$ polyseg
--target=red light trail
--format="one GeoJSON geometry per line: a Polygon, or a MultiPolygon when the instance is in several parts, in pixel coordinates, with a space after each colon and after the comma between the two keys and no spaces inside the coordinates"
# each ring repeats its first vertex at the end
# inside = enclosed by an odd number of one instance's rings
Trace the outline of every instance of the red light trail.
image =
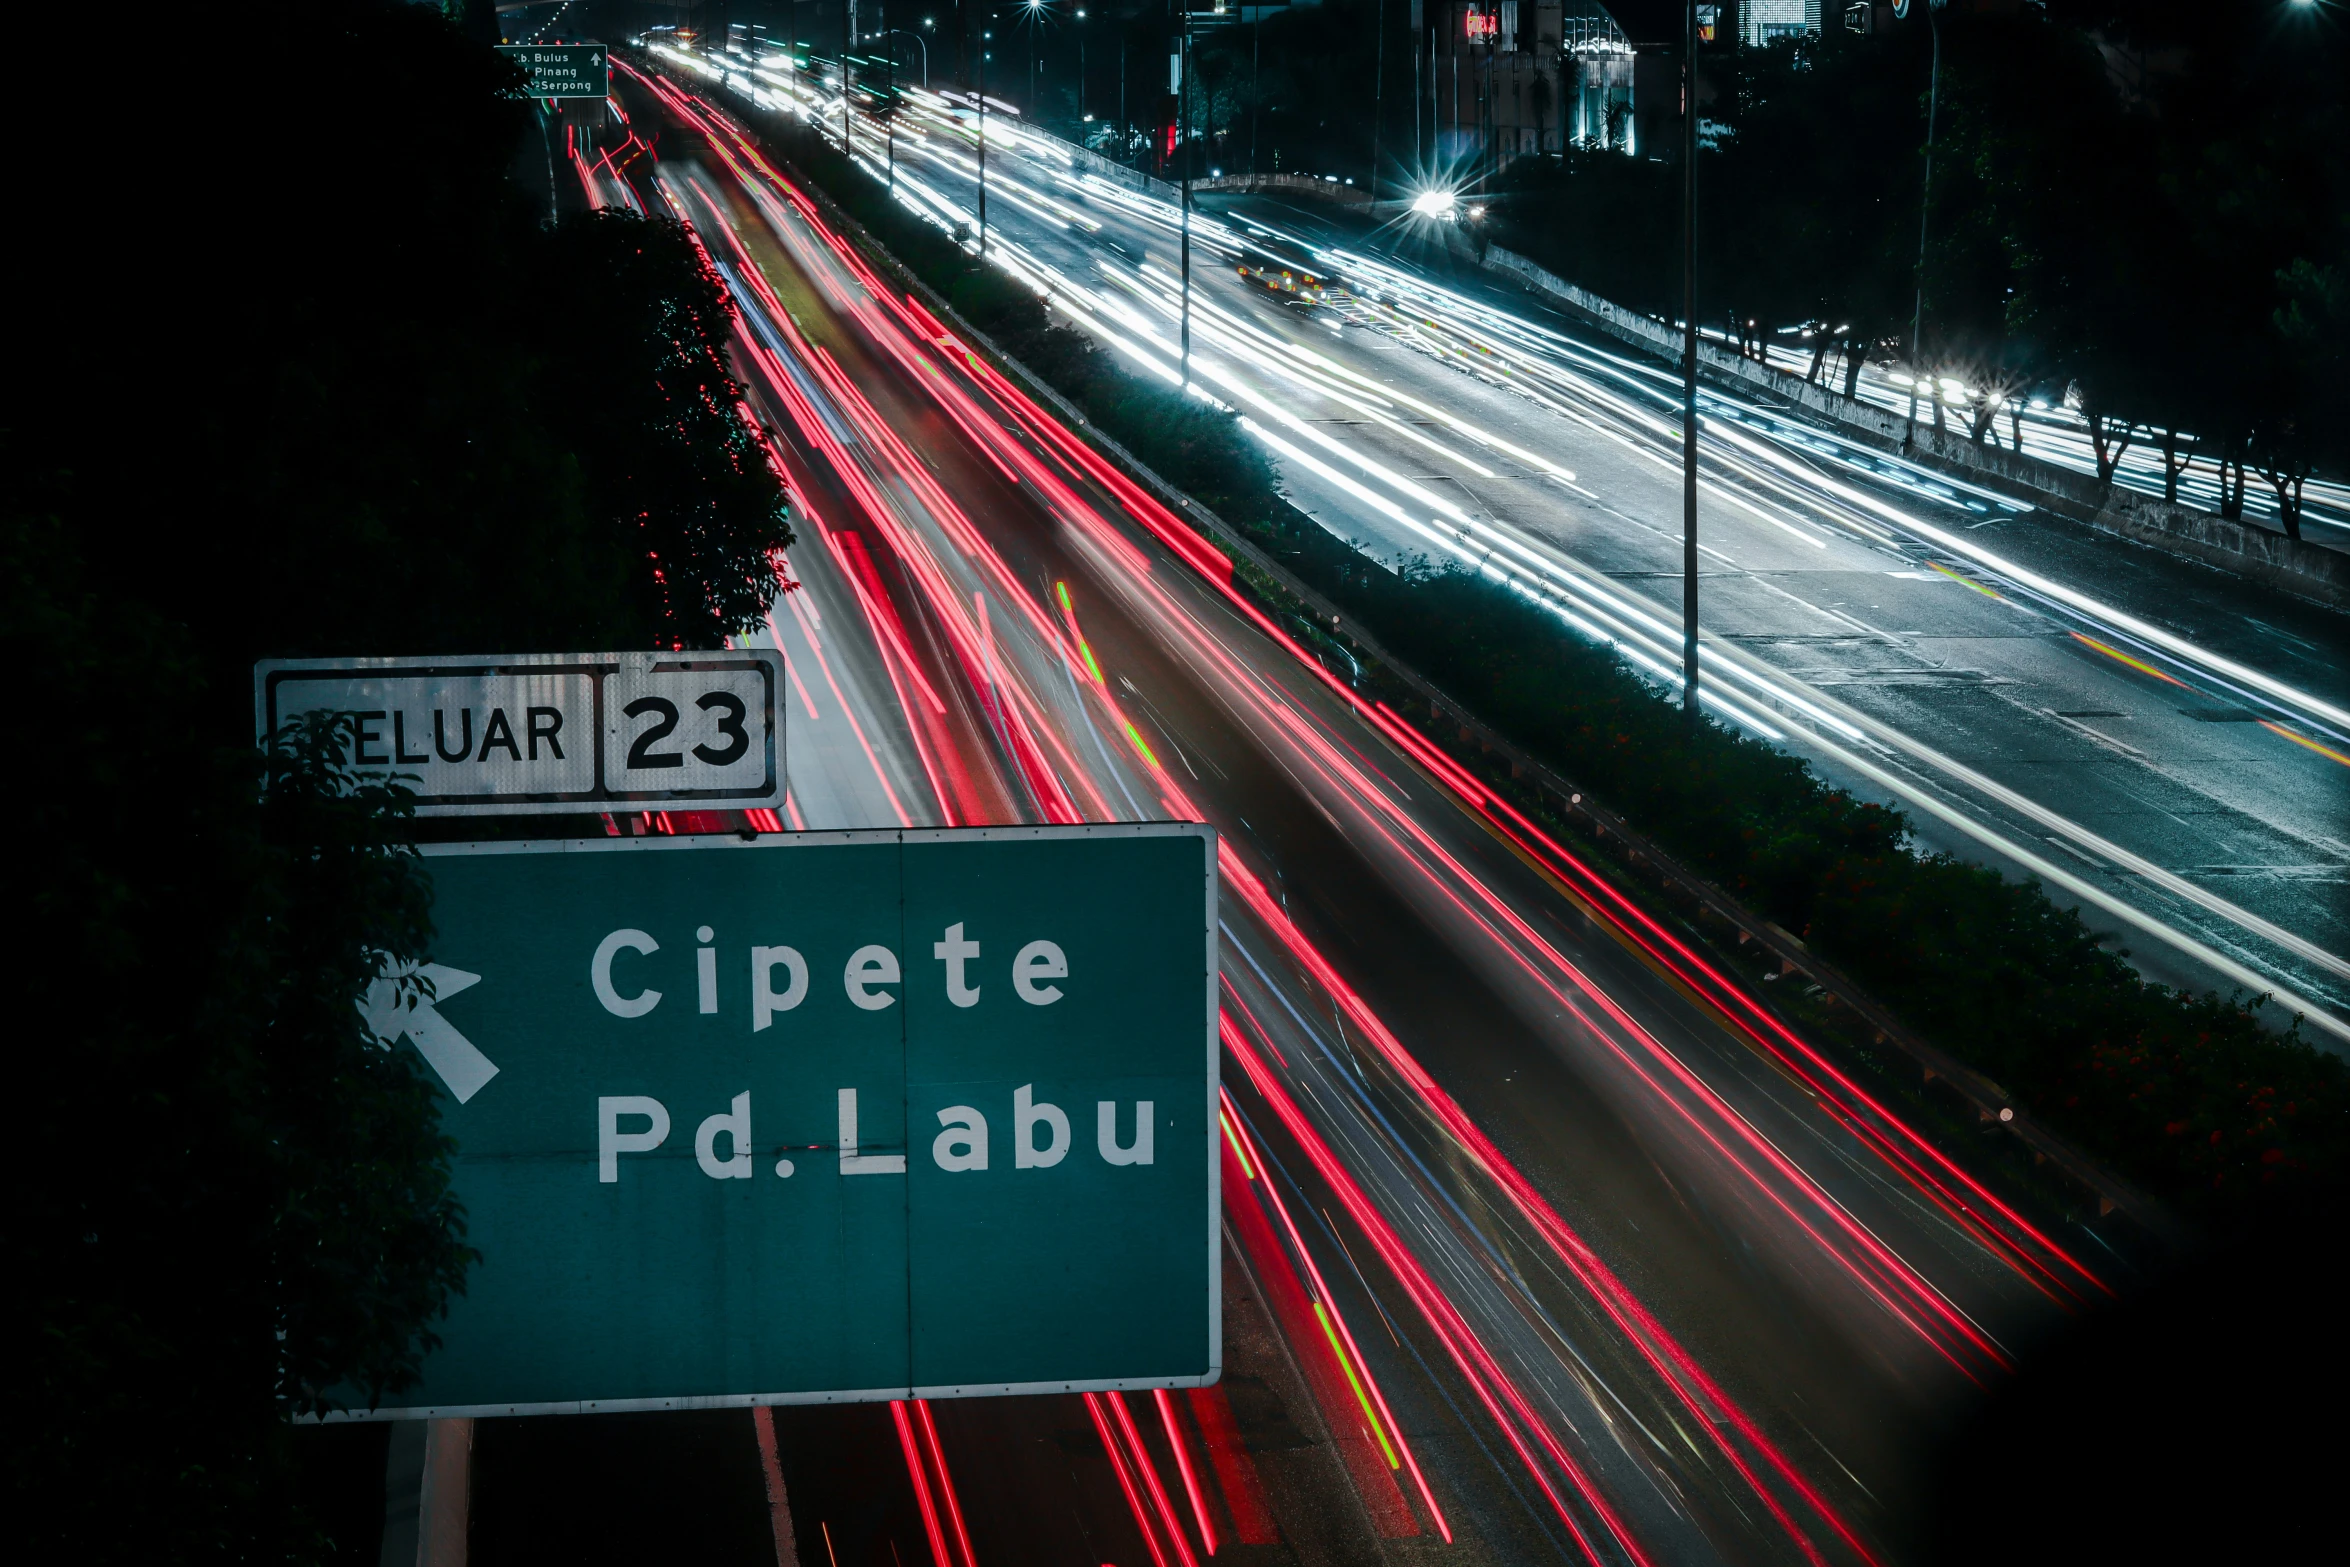
{"type": "MultiPolygon", "coordinates": [[[[1083,491],[1106,497],[1306,677],[1307,694],[1336,704],[1409,760],[1496,839],[1559,885],[1621,942],[1789,1078],[1893,1175],[2052,1300],[2107,1289],[2090,1271],[1604,877],[1389,710],[1331,674],[1235,581],[1231,559],[1037,405],[912,299],[897,295],[718,109],[621,64],[699,134],[788,246],[793,225],[813,236],[854,287],[832,289],[832,302],[1007,482],[1021,488],[1174,655],[1203,674],[1313,795],[1349,813],[1340,830],[1413,876],[1412,890],[1516,970],[1733,1175],[1893,1319],[1968,1376],[2006,1364],[2006,1353],[1974,1320],[1529,920],[1416,811],[1401,787],[1307,699],[1234,649],[1083,491]]],[[[747,323],[736,344],[759,387],[854,505],[858,526],[827,526],[807,499],[813,474],[782,455],[804,518],[857,602],[942,822],[999,819],[1019,801],[986,782],[954,717],[967,691],[1033,815],[1052,822],[1114,819],[1108,791],[1124,784],[1087,766],[1074,737],[1094,710],[1131,748],[1168,815],[1204,818],[1112,693],[1065,582],[1048,595],[1014,570],[827,351],[802,335],[714,196],[703,229],[723,236],[730,260],[719,266],[747,323]],[[1000,645],[1014,633],[1055,655],[1075,676],[1076,711],[1057,708],[1000,645]],[[883,544],[957,679],[944,691],[869,542],[883,544]],[[945,558],[880,482],[883,474],[932,523],[945,558]],[[1011,617],[996,626],[969,575],[986,584],[1011,617]]],[[[1809,1561],[1824,1562],[1816,1528],[1863,1562],[1876,1559],[1851,1525],[1375,1014],[1225,837],[1219,859],[1230,919],[1246,919],[1371,1050],[1418,1115],[1509,1204],[1809,1561]]],[[[1383,1264],[1588,1560],[1653,1558],[1597,1473],[1424,1263],[1382,1200],[1362,1183],[1300,1096],[1294,1068],[1242,997],[1228,988],[1222,1040],[1246,1081],[1383,1264]]],[[[1326,1315],[1327,1348],[1377,1438],[1446,1540],[1452,1530],[1380,1386],[1227,1094],[1228,1202],[1261,1200],[1279,1222],[1263,1231],[1326,1315]]],[[[1154,1562],[1194,1562],[1182,1522],[1121,1397],[1087,1394],[1087,1405],[1154,1562]]],[[[956,1510],[927,1410],[916,1405],[947,1510],[925,1489],[921,1439],[901,1406],[896,1417],[939,1561],[956,1510]]],[[[912,823],[826,657],[816,624],[794,594],[791,611],[900,822],[912,823]]],[[[1155,1396],[1203,1548],[1216,1550],[1205,1494],[1168,1396],[1155,1396]]],[[[1211,1435],[1206,1448],[1237,1519],[1243,1510],[1211,1435]]],[[[817,711],[794,663],[791,677],[812,720],[817,711]]]]}

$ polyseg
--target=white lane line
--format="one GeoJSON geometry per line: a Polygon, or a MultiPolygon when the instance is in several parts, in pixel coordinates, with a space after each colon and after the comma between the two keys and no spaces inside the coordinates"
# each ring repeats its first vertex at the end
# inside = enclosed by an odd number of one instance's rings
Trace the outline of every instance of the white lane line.
{"type": "MultiPolygon", "coordinates": [[[[1832,700],[1808,685],[1817,700],[1831,703],[1877,741],[1896,753],[1906,755],[2046,827],[2184,901],[2189,902],[2332,973],[2350,979],[2350,962],[2294,933],[2197,886],[2137,854],[2128,851],[1983,774],[1873,718],[1832,700]]],[[[2207,658],[2250,682],[2297,697],[2324,712],[2336,711],[2254,671],[2242,668],[2112,610],[2083,595],[2013,566],[2001,557],[1921,521],[1884,502],[1838,482],[1807,474],[1849,504],[1863,506],[1901,527],[1908,528],[2017,581],[2113,623],[2167,647],[2178,645],[2190,658],[2207,658]]],[[[1516,528],[1503,529],[1462,515],[1460,510],[1361,454],[1334,442],[1232,375],[1229,368],[1209,369],[1194,355],[1194,373],[1206,375],[1280,423],[1414,501],[1468,523],[1482,533],[1511,535],[1504,541],[1517,554],[1539,554],[1554,571],[1561,564],[1580,570],[1580,563],[1567,560],[1547,544],[1518,537],[1516,528]]],[[[1998,833],[1951,812],[1940,800],[1870,763],[1860,769],[1939,817],[1967,827],[1978,840],[2022,864],[2028,854],[1998,833]]],[[[2269,981],[2149,915],[2133,914],[2131,920],[2240,982],[2274,990],[2269,981]]],[[[1817,708],[1777,689],[1777,682],[1793,678],[1780,671],[1750,664],[1744,650],[1724,647],[1709,635],[1708,646],[1774,699],[1818,712],[1817,708]]],[[[1415,532],[1426,535],[1429,531],[1402,510],[1353,482],[1347,482],[1322,462],[1308,462],[1323,478],[1415,532]]],[[[1786,467],[1786,459],[1771,444],[1723,427],[1731,444],[1772,465],[1786,467]]],[[[1227,325],[1218,346],[1245,364],[1259,357],[1233,338],[1227,325]]],[[[2118,910],[2130,907],[2085,883],[2071,891],[2118,910]]],[[[1244,419],[1258,437],[1300,460],[1305,454],[1287,442],[1270,439],[1270,432],[1244,419]]],[[[1723,493],[1719,496],[1768,521],[1777,520],[1735,495],[1723,493]]],[[[1760,723],[1731,704],[1723,704],[1748,725],[1772,733],[1772,726],[1760,723]]],[[[1458,417],[1440,409],[1428,409],[1450,427],[1460,425],[1458,417]]],[[[1355,373],[1341,366],[1326,366],[1339,377],[1358,379],[1355,373]]],[[[1195,311],[1195,318],[1223,316],[1224,311],[1195,311]]],[[[1492,566],[1480,560],[1477,568],[1492,573],[1492,566]]],[[[1254,366],[1261,372],[1272,367],[1259,360],[1254,366]]],[[[2302,1004],[2316,1018],[2326,1018],[2314,1008],[2302,1004]]],[[[1833,747],[1840,756],[1851,756],[1840,747],[1833,747]]],[[[1153,301],[1161,310],[1167,309],[1164,301],[1153,301]]],[[[1655,660],[1643,657],[1642,664],[1656,664],[1655,660]]],[[[2350,712],[2340,717],[2350,724],[2350,712]]],[[[1670,678],[1674,672],[1660,668],[1670,678]]],[[[1622,641],[1608,637],[1622,648],[1622,641]]],[[[1408,404],[1418,400],[1402,398],[1408,404]]]]}
{"type": "Polygon", "coordinates": [[[2350,1043],[2350,1024],[2256,971],[2028,849],[1943,800],[1932,791],[1822,737],[1805,735],[1799,730],[1798,736],[1840,766],[1849,768],[1906,799],[2035,875],[2168,945],[2256,995],[2266,993],[2286,1011],[2350,1043]]]}

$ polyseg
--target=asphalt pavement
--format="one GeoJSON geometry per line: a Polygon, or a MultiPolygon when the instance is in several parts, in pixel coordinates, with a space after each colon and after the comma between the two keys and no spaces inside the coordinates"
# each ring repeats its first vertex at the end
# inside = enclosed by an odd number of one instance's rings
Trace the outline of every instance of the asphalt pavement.
{"type": "MultiPolygon", "coordinates": [[[[590,187],[690,221],[742,311],[737,363],[800,506],[800,537],[768,636],[791,662],[790,827],[1195,818],[1219,829],[1224,921],[1228,1376],[1206,1396],[981,1400],[933,1407],[925,1429],[880,1408],[778,1410],[775,1442],[800,1560],[1178,1562],[1216,1538],[1241,1560],[1882,1561],[1917,1500],[1926,1448],[2027,1343],[2123,1277],[2093,1226],[2055,1228],[1942,1154],[1787,1032],[1742,1018],[1733,983],[1660,944],[1566,857],[1356,696],[1233,590],[1221,558],[885,280],[678,70],[679,82],[623,88],[632,122],[660,131],[658,164],[590,187]]],[[[1336,331],[1277,302],[1269,319],[1343,339],[1336,331]]]]}
{"type": "MultiPolygon", "coordinates": [[[[1835,783],[1906,808],[1923,845],[2038,878],[2167,983],[2278,995],[2272,1018],[2303,1012],[2321,1043],[2350,1042],[2350,617],[2149,549],[2098,537],[2061,519],[1845,440],[1823,424],[1720,387],[1703,393],[1700,594],[1709,700],[1718,715],[1803,756],[1835,783]]],[[[1500,574],[1560,612],[1563,633],[1606,637],[1665,685],[1677,680],[1681,574],[1678,389],[1670,369],[1576,326],[1521,292],[1449,272],[1443,248],[1394,223],[1377,232],[1313,206],[1259,196],[1219,199],[1193,217],[1193,382],[1240,413],[1271,452],[1292,500],[1339,536],[1390,563],[1456,564],[1500,574]]],[[[1065,319],[1172,379],[1181,331],[1178,210],[1080,167],[1062,146],[993,116],[989,144],[989,253],[1037,285],[1065,319]]],[[[976,216],[971,116],[941,99],[917,100],[886,151],[879,126],[856,121],[857,151],[915,207],[948,221],[976,216]]],[[[818,105],[818,124],[839,124],[817,86],[736,70],[735,88],[818,105]]]]}

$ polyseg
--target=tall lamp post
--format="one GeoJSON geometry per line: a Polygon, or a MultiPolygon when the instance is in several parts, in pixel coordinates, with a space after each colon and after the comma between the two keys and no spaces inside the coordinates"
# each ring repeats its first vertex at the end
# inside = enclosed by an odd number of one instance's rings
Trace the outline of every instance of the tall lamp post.
{"type": "Polygon", "coordinates": [[[1023,0],[1030,50],[1028,91],[1026,103],[1027,112],[1033,121],[1037,113],[1036,94],[1037,46],[1042,14],[1045,8],[1045,0],[1023,0]]]}
{"type": "Polygon", "coordinates": [[[1177,146],[1182,156],[1181,265],[1181,368],[1183,389],[1188,393],[1190,373],[1192,162],[1188,147],[1188,120],[1189,52],[1191,37],[1189,0],[1179,0],[1183,7],[1178,72],[1177,146]]]}
{"type": "MultiPolygon", "coordinates": [[[[1917,413],[1917,391],[1922,345],[1922,305],[1926,267],[1932,159],[1938,109],[1939,55],[1939,13],[1947,0],[1928,0],[1928,17],[1932,40],[1929,86],[1929,118],[1924,153],[1924,165],[1921,192],[1920,237],[1917,266],[1910,369],[1909,414],[1912,439],[1917,413]]],[[[1894,6],[1897,18],[1905,15],[1914,0],[1902,0],[1894,6]]]]}
{"type": "Polygon", "coordinates": [[[1687,0],[1684,61],[1683,144],[1684,171],[1682,225],[1684,276],[1683,431],[1683,586],[1683,712],[1693,723],[1700,714],[1698,633],[1697,510],[1698,439],[1697,406],[1698,337],[1695,282],[1696,251],[1695,230],[1696,165],[1699,142],[1697,57],[1699,41],[1698,0],[1687,0]]]}
{"type": "Polygon", "coordinates": [[[898,104],[895,83],[895,55],[894,44],[890,42],[893,30],[887,28],[886,3],[880,9],[880,17],[884,25],[878,35],[886,46],[885,84],[882,108],[885,130],[885,160],[888,187],[894,194],[894,125],[898,104]]]}
{"type": "Polygon", "coordinates": [[[1495,104],[1495,68],[1498,43],[1498,9],[1488,20],[1484,77],[1480,92],[1479,111],[1479,132],[1483,155],[1484,174],[1479,188],[1490,189],[1490,181],[1498,174],[1497,119],[1495,104]]]}
{"type": "Polygon", "coordinates": [[[1382,115],[1384,76],[1385,0],[1380,0],[1377,10],[1374,79],[1374,110],[1371,165],[1368,184],[1371,215],[1375,218],[1380,167],[1382,115]]]}
{"type": "MultiPolygon", "coordinates": [[[[921,51],[922,85],[926,91],[928,87],[927,52],[926,42],[919,34],[907,29],[888,29],[886,35],[890,37],[906,37],[916,42],[921,51]]],[[[891,59],[894,66],[894,47],[891,59]]]]}
{"type": "MultiPolygon", "coordinates": [[[[992,30],[983,26],[979,55],[978,75],[977,206],[979,225],[978,235],[979,253],[983,259],[986,253],[987,208],[986,203],[986,162],[985,151],[987,95],[987,63],[990,53],[988,46],[992,30]]],[[[982,22],[989,20],[989,12],[982,10],[982,22]]]]}

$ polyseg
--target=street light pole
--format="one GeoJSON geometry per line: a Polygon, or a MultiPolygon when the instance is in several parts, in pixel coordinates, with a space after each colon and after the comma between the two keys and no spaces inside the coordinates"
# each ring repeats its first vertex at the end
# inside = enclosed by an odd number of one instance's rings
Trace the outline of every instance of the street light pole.
{"type": "MultiPolygon", "coordinates": [[[[921,51],[923,89],[928,90],[927,53],[926,41],[913,31],[904,29],[889,30],[889,37],[903,36],[915,42],[921,51]]],[[[893,45],[892,63],[894,68],[894,47],[893,45]]]]}
{"type": "MultiPolygon", "coordinates": [[[[979,255],[984,258],[986,251],[987,216],[985,138],[986,134],[987,86],[986,66],[989,55],[988,45],[991,30],[984,26],[979,50],[978,83],[977,205],[979,225],[978,237],[979,255]]],[[[988,10],[982,8],[983,24],[989,19],[988,10]]]]}
{"type": "Polygon", "coordinates": [[[1374,111],[1371,164],[1368,183],[1370,210],[1375,219],[1380,161],[1384,76],[1385,0],[1380,0],[1377,10],[1374,80],[1374,111]]]}
{"type": "Polygon", "coordinates": [[[1938,108],[1939,56],[1938,14],[1946,0],[1929,0],[1928,13],[1932,42],[1929,88],[1929,118],[1924,155],[1924,167],[1921,191],[1920,239],[1918,254],[1910,368],[1909,417],[1913,439],[1917,414],[1917,384],[1921,368],[1923,292],[1926,268],[1932,158],[1938,108]]]}
{"type": "Polygon", "coordinates": [[[1489,189],[1491,180],[1498,174],[1499,162],[1495,105],[1495,64],[1498,30],[1487,33],[1487,52],[1479,105],[1479,128],[1484,172],[1479,189],[1489,189]]]}
{"type": "Polygon", "coordinates": [[[1695,280],[1696,169],[1699,140],[1697,55],[1699,38],[1697,0],[1687,0],[1684,68],[1683,207],[1684,316],[1683,391],[1683,643],[1683,713],[1694,722],[1700,713],[1698,633],[1697,512],[1698,435],[1697,396],[1698,337],[1695,280]]]}
{"type": "Polygon", "coordinates": [[[1029,76],[1026,111],[1033,123],[1037,115],[1036,85],[1038,32],[1040,28],[1039,17],[1045,0],[1025,0],[1026,22],[1030,46],[1029,76]]]}
{"type": "Polygon", "coordinates": [[[1190,374],[1192,162],[1187,143],[1188,131],[1189,50],[1191,38],[1189,0],[1180,0],[1184,7],[1178,77],[1178,147],[1182,153],[1181,282],[1181,364],[1183,389],[1188,393],[1190,374]]]}

